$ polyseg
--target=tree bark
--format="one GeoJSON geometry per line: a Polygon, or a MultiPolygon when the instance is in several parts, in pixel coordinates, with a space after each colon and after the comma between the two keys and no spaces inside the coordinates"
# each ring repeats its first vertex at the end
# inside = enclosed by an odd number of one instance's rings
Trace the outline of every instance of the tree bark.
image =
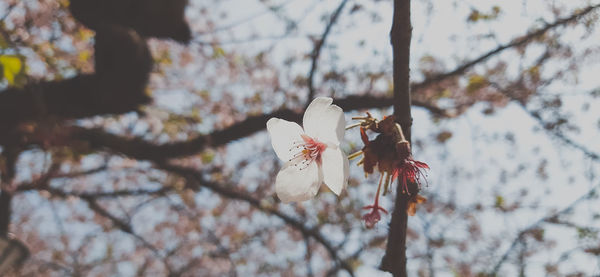
{"type": "MultiPolygon", "coordinates": [[[[410,73],[409,65],[410,57],[410,49],[412,28],[410,20],[410,0],[394,0],[394,6],[393,21],[390,35],[393,52],[394,114],[397,121],[400,125],[407,140],[411,142],[411,124],[412,126],[410,87],[409,81],[410,73]]],[[[407,276],[406,267],[406,234],[408,217],[406,210],[408,199],[408,194],[402,193],[402,189],[396,188],[397,193],[395,206],[392,215],[388,237],[388,241],[385,254],[382,260],[381,269],[391,273],[395,276],[407,276]]],[[[409,191],[414,191],[416,184],[409,184],[409,191]]]]}

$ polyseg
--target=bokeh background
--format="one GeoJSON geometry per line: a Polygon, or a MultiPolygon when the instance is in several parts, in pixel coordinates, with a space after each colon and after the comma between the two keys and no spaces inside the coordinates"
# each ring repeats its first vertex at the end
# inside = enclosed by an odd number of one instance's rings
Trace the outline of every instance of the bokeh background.
{"type": "MultiPolygon", "coordinates": [[[[390,216],[385,215],[374,229],[366,229],[361,217],[373,200],[379,175],[366,178],[354,160],[348,188],[339,198],[324,187],[314,200],[282,205],[274,194],[274,178],[281,165],[270,145],[264,124],[267,118],[300,116],[311,95],[333,97],[345,110],[347,121],[368,111],[379,118],[392,113],[392,59],[389,38],[393,0],[302,1],[298,0],[190,0],[184,14],[192,35],[188,44],[165,38],[147,38],[153,64],[146,92],[152,101],[128,111],[65,119],[51,116],[21,122],[2,133],[2,170],[6,171],[14,152],[15,175],[2,177],[2,190],[14,191],[9,233],[28,247],[32,255],[13,276],[389,276],[377,269],[384,252],[390,216]],[[21,139],[16,151],[10,140],[16,134],[21,139]]],[[[600,105],[598,1],[551,1],[413,0],[411,63],[414,156],[431,167],[421,193],[428,199],[409,220],[407,246],[409,276],[600,276],[600,206],[598,199],[600,160],[600,105]]],[[[0,1],[0,60],[2,79],[0,97],[12,88],[24,93],[40,83],[56,82],[94,73],[96,34],[71,16],[67,0],[0,1]]],[[[362,149],[358,129],[350,129],[342,146],[346,154],[362,149]]],[[[393,192],[381,199],[383,208],[393,210],[393,192]]],[[[117,104],[124,100],[117,95],[106,101],[117,104]]]]}

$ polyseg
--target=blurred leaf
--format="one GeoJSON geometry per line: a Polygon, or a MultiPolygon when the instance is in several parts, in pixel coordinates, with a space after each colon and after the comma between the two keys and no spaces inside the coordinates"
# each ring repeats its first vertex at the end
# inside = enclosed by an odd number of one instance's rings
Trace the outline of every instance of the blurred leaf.
{"type": "Polygon", "coordinates": [[[5,38],[3,37],[5,36],[0,36],[0,49],[5,49],[9,47],[9,45],[5,38]]]}
{"type": "Polygon", "coordinates": [[[88,61],[91,56],[91,53],[89,51],[85,50],[79,53],[78,58],[80,62],[84,62],[88,61]]]}
{"type": "Polygon", "coordinates": [[[453,134],[451,132],[447,131],[442,131],[436,136],[436,140],[441,143],[443,143],[445,142],[452,137],[453,134]]]}
{"type": "Polygon", "coordinates": [[[22,72],[23,65],[21,60],[18,56],[12,55],[0,55],[0,64],[3,70],[3,76],[7,81],[10,85],[14,85],[15,81],[15,77],[22,72]]]}
{"type": "Polygon", "coordinates": [[[502,196],[498,195],[497,194],[495,201],[495,207],[498,208],[502,208],[505,202],[504,198],[502,196]]]}
{"type": "Polygon", "coordinates": [[[493,6],[490,12],[486,13],[478,11],[480,10],[473,9],[467,18],[467,22],[472,22],[472,23],[476,22],[480,20],[485,20],[487,21],[497,19],[502,9],[498,6],[493,6]]]}
{"type": "Polygon", "coordinates": [[[217,58],[224,57],[226,53],[225,53],[224,49],[218,46],[213,46],[213,58],[217,58]]]}
{"type": "Polygon", "coordinates": [[[206,164],[210,163],[214,160],[215,154],[215,153],[211,151],[207,151],[203,153],[202,152],[201,158],[203,163],[206,164]]]}
{"type": "Polygon", "coordinates": [[[469,78],[469,82],[467,86],[467,93],[471,94],[472,93],[486,86],[487,86],[488,82],[486,78],[484,76],[478,75],[474,75],[469,78]]]}
{"type": "Polygon", "coordinates": [[[593,239],[597,239],[598,237],[598,232],[590,228],[578,227],[575,229],[577,230],[578,238],[581,239],[588,238],[593,239]]]}

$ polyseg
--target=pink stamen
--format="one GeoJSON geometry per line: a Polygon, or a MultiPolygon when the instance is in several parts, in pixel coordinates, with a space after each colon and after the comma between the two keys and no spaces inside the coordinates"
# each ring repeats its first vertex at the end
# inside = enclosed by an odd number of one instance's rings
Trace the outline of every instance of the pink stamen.
{"type": "Polygon", "coordinates": [[[300,170],[307,168],[314,160],[320,165],[322,161],[321,156],[327,147],[324,143],[318,141],[306,135],[301,135],[303,141],[295,142],[289,152],[295,151],[299,151],[291,157],[288,161],[295,161],[294,166],[301,166],[300,170]]]}

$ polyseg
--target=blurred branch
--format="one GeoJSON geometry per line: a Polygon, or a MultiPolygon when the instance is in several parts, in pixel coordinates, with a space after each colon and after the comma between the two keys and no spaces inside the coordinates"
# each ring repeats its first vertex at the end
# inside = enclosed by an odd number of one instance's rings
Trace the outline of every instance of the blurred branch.
{"type": "Polygon", "coordinates": [[[134,232],[133,229],[129,223],[124,221],[113,215],[107,210],[102,207],[97,203],[96,199],[88,197],[82,197],[81,199],[87,202],[91,210],[95,212],[99,215],[109,220],[112,224],[120,230],[131,235],[138,240],[147,248],[153,252],[156,256],[160,257],[159,250],[151,244],[144,238],[134,232]]]}
{"type": "Polygon", "coordinates": [[[534,119],[537,123],[541,125],[542,129],[546,130],[550,134],[561,141],[570,146],[579,150],[586,156],[591,159],[595,161],[600,161],[600,154],[597,153],[589,149],[583,145],[574,141],[565,135],[559,130],[552,129],[547,127],[548,126],[547,122],[543,119],[538,111],[530,110],[526,105],[524,101],[515,96],[512,92],[496,83],[490,81],[490,85],[507,97],[514,101],[518,103],[521,108],[534,119]]]}
{"type": "MultiPolygon", "coordinates": [[[[188,141],[163,144],[156,144],[140,138],[129,138],[109,133],[101,129],[88,129],[74,126],[71,131],[73,138],[86,141],[91,148],[102,149],[126,155],[132,158],[157,161],[194,155],[209,147],[217,147],[225,145],[231,142],[251,135],[266,128],[266,123],[270,118],[275,117],[297,122],[302,120],[302,111],[287,109],[281,109],[268,114],[249,117],[224,129],[218,130],[206,135],[201,135],[188,141]]],[[[392,97],[362,96],[351,96],[333,101],[345,111],[389,107],[392,102],[392,97]]],[[[428,104],[413,101],[413,105],[428,109],[433,113],[442,116],[447,115],[444,110],[428,104]]]]}
{"type": "Polygon", "coordinates": [[[486,53],[455,68],[454,70],[431,77],[419,83],[411,85],[413,90],[418,90],[451,77],[461,75],[474,66],[508,49],[522,46],[543,35],[550,30],[560,26],[562,26],[576,20],[600,7],[600,4],[589,6],[584,9],[579,10],[568,17],[559,19],[552,23],[548,24],[541,28],[531,31],[520,37],[514,39],[509,43],[500,45],[496,48],[486,53]]]}
{"type": "Polygon", "coordinates": [[[308,87],[309,93],[307,98],[307,102],[306,107],[311,102],[314,97],[315,93],[314,82],[314,76],[317,70],[318,64],[318,60],[320,56],[321,51],[330,32],[333,26],[337,21],[341,12],[348,1],[347,0],[343,0],[331,16],[329,21],[320,39],[315,42],[314,48],[311,54],[312,63],[308,75],[308,87]]]}
{"type": "Polygon", "coordinates": [[[144,196],[162,196],[170,192],[175,188],[171,187],[163,187],[156,189],[140,189],[124,190],[120,190],[101,192],[86,192],[66,191],[55,188],[49,187],[45,185],[39,185],[32,184],[28,185],[23,185],[18,187],[16,191],[21,192],[36,190],[45,190],[56,196],[63,198],[71,196],[80,198],[85,199],[97,199],[114,198],[121,197],[144,196]]]}
{"type": "Polygon", "coordinates": [[[285,222],[289,226],[299,231],[304,236],[310,237],[322,245],[327,251],[335,263],[339,265],[352,276],[354,276],[353,268],[344,260],[340,258],[334,246],[321,234],[318,229],[305,227],[304,223],[278,210],[270,205],[261,203],[261,201],[251,196],[250,193],[239,190],[228,189],[232,186],[221,184],[205,179],[199,171],[179,166],[167,164],[162,164],[158,167],[186,179],[190,187],[197,190],[203,187],[207,188],[223,197],[234,200],[244,201],[259,210],[266,213],[277,217],[285,222]]]}
{"type": "Polygon", "coordinates": [[[312,267],[312,252],[310,238],[311,237],[305,236],[304,235],[305,252],[305,256],[307,275],[309,277],[314,277],[314,275],[312,267]]]}
{"type": "Polygon", "coordinates": [[[544,223],[553,222],[557,221],[559,216],[570,212],[580,203],[596,195],[599,184],[595,186],[587,192],[572,202],[564,208],[551,214],[539,219],[524,229],[520,231],[509,247],[504,253],[499,260],[494,266],[488,275],[489,276],[497,276],[498,273],[501,267],[508,258],[508,257],[525,238],[527,234],[536,229],[544,223]]]}
{"type": "Polygon", "coordinates": [[[87,202],[91,210],[92,210],[103,217],[104,217],[110,220],[113,224],[116,227],[122,231],[131,234],[133,234],[133,230],[130,224],[124,221],[109,213],[107,210],[100,206],[94,198],[81,198],[86,202],[87,202]]]}

